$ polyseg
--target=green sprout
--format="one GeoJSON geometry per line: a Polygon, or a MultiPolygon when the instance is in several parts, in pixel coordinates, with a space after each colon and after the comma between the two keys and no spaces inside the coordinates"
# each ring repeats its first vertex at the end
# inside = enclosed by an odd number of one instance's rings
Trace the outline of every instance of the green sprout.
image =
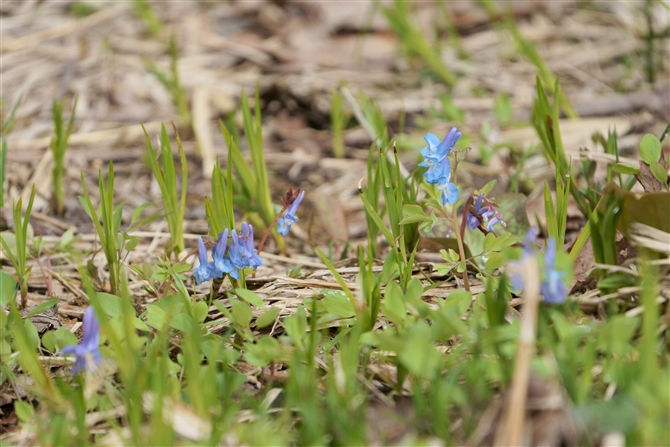
{"type": "Polygon", "coordinates": [[[59,216],[63,216],[65,211],[63,182],[65,170],[65,157],[67,149],[68,140],[73,128],[74,121],[77,103],[77,99],[75,99],[72,109],[71,115],[66,126],[64,124],[63,109],[64,107],[61,101],[53,101],[52,106],[52,116],[54,124],[54,136],[51,141],[50,146],[53,156],[54,164],[52,174],[54,208],[59,216]]]}
{"type": "Polygon", "coordinates": [[[185,213],[186,195],[188,180],[188,171],[186,158],[178,132],[173,123],[178,152],[180,159],[180,179],[178,179],[173,158],[173,152],[165,126],[162,124],[160,141],[161,149],[160,153],[154,149],[149,136],[144,127],[148,156],[154,176],[159,186],[174,250],[178,253],[184,250],[183,223],[185,213]],[[181,184],[181,194],[178,193],[179,184],[181,184]],[[162,164],[159,164],[159,156],[162,160],[162,164]]]}
{"type": "Polygon", "coordinates": [[[14,231],[13,240],[13,245],[8,232],[0,233],[0,241],[5,252],[14,266],[19,279],[19,284],[21,296],[21,308],[27,307],[28,279],[32,267],[27,265],[27,244],[29,232],[29,223],[36,192],[33,184],[30,196],[25,211],[25,215],[22,219],[23,203],[21,197],[13,206],[14,231]]]}

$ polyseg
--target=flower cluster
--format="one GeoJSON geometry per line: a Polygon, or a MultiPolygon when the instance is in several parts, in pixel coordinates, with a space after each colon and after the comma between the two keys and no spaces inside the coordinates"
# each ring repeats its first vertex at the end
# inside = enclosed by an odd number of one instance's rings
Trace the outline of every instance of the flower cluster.
{"type": "MultiPolygon", "coordinates": [[[[544,258],[544,273],[542,282],[540,287],[540,291],[545,301],[549,304],[560,304],[564,302],[569,294],[564,280],[565,272],[557,270],[556,263],[556,242],[554,238],[550,238],[547,242],[544,258]]],[[[524,243],[524,257],[533,255],[531,245],[535,240],[537,235],[537,228],[534,227],[529,230],[524,243]]],[[[517,274],[512,276],[512,285],[515,290],[519,290],[523,288],[523,277],[517,274]]]]}
{"type": "Polygon", "coordinates": [[[193,270],[197,284],[216,278],[221,278],[226,274],[239,281],[241,271],[248,267],[257,268],[263,263],[254,246],[254,231],[252,226],[244,222],[239,234],[234,230],[230,231],[230,244],[229,240],[229,230],[227,229],[221,232],[212,250],[213,261],[209,263],[206,247],[201,237],[198,238],[198,257],[200,265],[193,270]]]}
{"type": "Polygon", "coordinates": [[[451,181],[451,168],[448,154],[462,135],[456,128],[452,128],[441,142],[438,137],[429,132],[424,138],[428,146],[420,151],[425,160],[418,165],[428,168],[424,175],[425,180],[430,184],[435,184],[442,193],[442,201],[443,205],[456,203],[459,195],[459,190],[451,181]]]}
{"type": "Polygon", "coordinates": [[[93,307],[89,306],[84,313],[83,320],[83,334],[81,343],[77,345],[72,345],[64,347],[61,351],[62,354],[74,354],[76,358],[72,372],[75,373],[85,369],[95,370],[103,358],[99,350],[99,323],[96,317],[93,307]]]}
{"type": "Polygon", "coordinates": [[[284,201],[288,208],[284,216],[278,219],[277,224],[277,231],[285,237],[288,233],[293,223],[299,222],[300,219],[295,216],[295,214],[305,195],[305,191],[303,190],[298,194],[290,189],[287,193],[287,199],[284,201]]]}
{"type": "Polygon", "coordinates": [[[485,201],[483,194],[480,194],[475,202],[474,206],[470,207],[467,212],[466,217],[467,226],[472,229],[476,229],[481,225],[485,227],[488,232],[491,232],[496,224],[501,223],[504,227],[505,225],[502,214],[496,210],[488,200],[486,206],[482,206],[484,199],[485,201]]]}

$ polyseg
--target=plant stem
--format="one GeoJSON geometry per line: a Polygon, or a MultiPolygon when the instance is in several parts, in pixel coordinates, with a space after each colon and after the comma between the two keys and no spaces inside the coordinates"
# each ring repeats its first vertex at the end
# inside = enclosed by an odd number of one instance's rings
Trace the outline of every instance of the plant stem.
{"type": "MultiPolygon", "coordinates": [[[[451,207],[453,211],[452,218],[452,223],[456,237],[458,245],[459,253],[460,258],[463,263],[466,263],[463,241],[462,237],[457,224],[457,210],[456,206],[451,207]]],[[[465,290],[469,292],[470,291],[468,275],[467,274],[467,263],[466,267],[463,273],[463,278],[465,290]]]]}
{"type": "Polygon", "coordinates": [[[284,214],[289,205],[284,205],[282,209],[275,217],[273,221],[270,226],[267,227],[257,249],[258,253],[259,254],[260,254],[267,238],[271,232],[273,227],[277,223],[279,218],[284,214]]]}

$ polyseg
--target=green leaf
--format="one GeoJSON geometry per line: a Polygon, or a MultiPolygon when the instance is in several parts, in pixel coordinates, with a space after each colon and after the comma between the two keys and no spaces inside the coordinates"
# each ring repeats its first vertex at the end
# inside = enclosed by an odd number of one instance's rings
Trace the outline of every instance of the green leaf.
{"type": "Polygon", "coordinates": [[[164,326],[167,315],[165,311],[160,307],[154,304],[150,304],[147,308],[146,320],[148,324],[156,329],[161,330],[164,326]]]}
{"type": "Polygon", "coordinates": [[[256,344],[245,343],[245,349],[246,351],[244,355],[245,359],[251,364],[260,367],[267,366],[269,363],[281,360],[282,354],[282,350],[281,346],[277,340],[271,337],[266,336],[259,339],[256,344]]]}
{"type": "Polygon", "coordinates": [[[615,315],[609,319],[605,325],[600,330],[597,337],[597,341],[599,349],[607,353],[623,356],[631,352],[632,348],[630,341],[640,323],[640,319],[627,317],[623,315],[615,315]]]}
{"type": "Polygon", "coordinates": [[[496,117],[499,123],[503,125],[509,123],[512,117],[513,113],[512,107],[509,95],[504,93],[501,93],[496,96],[494,109],[496,117]]]}
{"type": "Polygon", "coordinates": [[[235,292],[237,296],[248,302],[250,304],[256,307],[261,308],[266,307],[262,300],[257,294],[250,290],[241,288],[235,288],[235,292]]]}
{"type": "Polygon", "coordinates": [[[170,323],[171,327],[172,327],[185,333],[190,333],[195,323],[192,317],[185,313],[180,313],[175,315],[172,319],[170,323]]]}
{"type": "Polygon", "coordinates": [[[464,289],[458,289],[448,295],[444,302],[442,306],[444,308],[453,308],[457,309],[459,315],[463,315],[467,310],[469,308],[472,301],[472,294],[464,289]]]}
{"type": "Polygon", "coordinates": [[[622,174],[635,175],[639,175],[641,171],[640,170],[640,169],[630,164],[626,163],[617,163],[612,166],[612,170],[615,172],[622,174]]]}
{"type": "Polygon", "coordinates": [[[261,329],[271,325],[275,322],[279,314],[280,309],[276,307],[271,307],[261,315],[256,321],[256,329],[261,329]]]}
{"type": "Polygon", "coordinates": [[[323,305],[327,312],[336,315],[341,318],[350,318],[356,315],[356,312],[347,296],[342,291],[322,290],[322,292],[325,296],[322,301],[323,305]]]}
{"type": "Polygon", "coordinates": [[[13,276],[9,274],[4,271],[0,270],[0,308],[4,308],[8,304],[10,299],[13,299],[17,289],[17,285],[16,281],[13,276]]]}
{"type": "Polygon", "coordinates": [[[406,320],[406,310],[403,293],[399,285],[395,282],[390,282],[386,288],[384,296],[384,303],[382,307],[382,312],[385,317],[400,328],[406,320]]]}
{"type": "Polygon", "coordinates": [[[54,298],[38,305],[31,309],[25,317],[26,318],[30,318],[41,313],[50,308],[56,305],[59,301],[59,299],[55,298],[54,298]]]}
{"type": "Polygon", "coordinates": [[[422,207],[418,205],[411,204],[403,205],[403,210],[404,218],[398,223],[401,225],[414,223],[428,221],[432,219],[426,215],[422,207]]]}
{"type": "Polygon", "coordinates": [[[114,295],[102,292],[98,292],[97,296],[101,306],[104,312],[107,316],[112,318],[121,316],[123,312],[122,309],[122,298],[114,295]]]}
{"type": "Polygon", "coordinates": [[[233,317],[235,323],[244,328],[248,328],[253,316],[252,311],[248,304],[244,302],[240,301],[235,301],[231,307],[231,313],[233,317]]]}
{"type": "Polygon", "coordinates": [[[60,350],[67,346],[74,345],[78,344],[78,341],[75,335],[71,332],[70,332],[66,327],[62,326],[56,330],[54,334],[55,336],[56,346],[57,350],[60,350]]]}
{"type": "Polygon", "coordinates": [[[489,254],[485,264],[486,269],[494,270],[499,268],[506,264],[508,258],[503,254],[498,252],[494,252],[489,254]]]}
{"type": "Polygon", "coordinates": [[[408,335],[406,343],[407,348],[401,350],[398,354],[398,358],[405,367],[414,375],[419,378],[432,378],[441,360],[441,355],[434,345],[432,339],[430,327],[424,321],[420,321],[413,326],[408,335]]]}
{"type": "Polygon", "coordinates": [[[650,168],[653,175],[656,179],[664,185],[667,185],[668,179],[668,175],[666,170],[659,162],[655,161],[650,164],[650,168]]]}
{"type": "Polygon", "coordinates": [[[302,350],[302,339],[306,332],[307,322],[305,310],[303,306],[299,306],[298,311],[292,316],[284,319],[282,323],[287,333],[296,347],[302,350]]]}
{"type": "Polygon", "coordinates": [[[658,162],[660,158],[661,154],[661,143],[657,137],[652,134],[646,134],[642,139],[640,146],[640,156],[642,160],[646,163],[650,165],[654,162],[658,162]]]}
{"type": "Polygon", "coordinates": [[[14,409],[18,418],[23,422],[25,422],[32,418],[34,414],[34,409],[30,404],[25,401],[18,400],[14,404],[14,409]]]}
{"type": "Polygon", "coordinates": [[[205,301],[197,301],[193,306],[193,314],[194,318],[197,323],[203,323],[206,318],[208,314],[209,307],[205,301]]]}
{"type": "MultiPolygon", "coordinates": [[[[48,331],[42,335],[42,346],[48,351],[52,353],[56,352],[56,340],[55,331],[48,331]]],[[[0,346],[2,346],[2,343],[6,343],[6,340],[0,341],[0,346]]],[[[0,357],[4,356],[2,350],[0,350],[0,357]]]]}

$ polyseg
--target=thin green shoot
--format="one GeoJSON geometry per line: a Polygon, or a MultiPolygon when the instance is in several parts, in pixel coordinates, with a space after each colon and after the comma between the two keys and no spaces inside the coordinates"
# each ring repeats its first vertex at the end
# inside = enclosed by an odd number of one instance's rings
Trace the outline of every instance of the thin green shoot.
{"type": "Polygon", "coordinates": [[[344,151],[344,130],[351,116],[350,112],[349,112],[344,109],[344,98],[339,90],[335,89],[331,94],[331,125],[333,140],[333,155],[337,158],[343,158],[345,154],[344,151]]]}
{"type": "Polygon", "coordinates": [[[160,141],[161,149],[160,153],[154,150],[150,137],[143,126],[149,159],[154,176],[159,186],[174,250],[178,253],[182,252],[185,247],[183,233],[183,223],[186,205],[186,196],[188,181],[188,170],[186,157],[176,126],[173,125],[180,161],[180,179],[177,175],[173,158],[173,153],[166,127],[162,124],[160,141]],[[181,184],[181,194],[178,193],[178,188],[181,184]],[[159,163],[158,157],[162,158],[162,163],[159,163]]]}
{"type": "Polygon", "coordinates": [[[52,106],[52,117],[54,125],[54,136],[51,141],[50,146],[53,156],[54,164],[52,172],[53,196],[54,209],[59,216],[63,216],[65,212],[64,199],[64,191],[63,182],[65,170],[65,158],[69,137],[73,129],[77,103],[77,99],[75,99],[70,117],[65,127],[63,112],[64,106],[62,101],[53,101],[52,106]]]}
{"type": "Polygon", "coordinates": [[[34,184],[25,210],[24,218],[21,216],[23,209],[22,197],[13,206],[14,232],[14,251],[7,240],[0,234],[0,239],[3,249],[14,265],[19,281],[19,285],[21,296],[21,306],[24,310],[27,305],[28,281],[31,269],[27,264],[27,245],[29,230],[29,223],[36,192],[34,184]]]}
{"type": "Polygon", "coordinates": [[[410,3],[400,0],[394,0],[392,6],[381,8],[390,26],[399,37],[403,43],[409,55],[419,57],[434,75],[449,87],[453,87],[456,83],[456,77],[447,67],[442,60],[438,52],[434,50],[424,35],[411,21],[410,3]]]}
{"type": "Polygon", "coordinates": [[[121,285],[120,248],[117,240],[121,219],[121,207],[113,207],[114,185],[114,175],[113,162],[110,161],[108,172],[108,178],[106,186],[101,170],[99,170],[99,177],[100,217],[92,203],[84,177],[84,172],[81,173],[81,182],[84,193],[84,198],[79,198],[85,210],[93,222],[108,264],[111,292],[116,295],[121,291],[121,285]]]}
{"type": "Polygon", "coordinates": [[[170,94],[179,116],[179,126],[189,132],[192,130],[192,119],[191,112],[188,105],[188,96],[180,81],[178,67],[179,50],[174,34],[170,39],[168,46],[168,52],[170,59],[170,66],[169,73],[163,72],[152,60],[146,60],[145,63],[149,71],[154,74],[170,94]]]}

